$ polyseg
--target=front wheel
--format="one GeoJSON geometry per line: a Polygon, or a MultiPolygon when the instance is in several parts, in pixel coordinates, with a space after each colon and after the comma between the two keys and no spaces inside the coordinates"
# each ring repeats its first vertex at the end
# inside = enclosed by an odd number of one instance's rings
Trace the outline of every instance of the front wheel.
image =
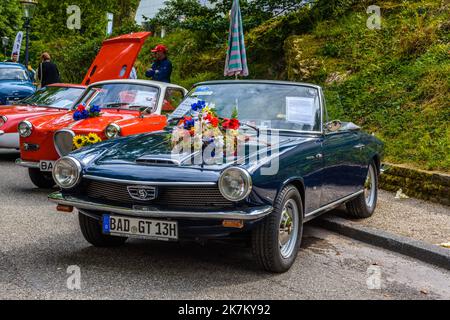
{"type": "Polygon", "coordinates": [[[375,210],[377,202],[378,188],[378,181],[377,168],[374,162],[372,161],[369,166],[367,175],[364,186],[364,192],[357,197],[350,201],[346,203],[347,210],[348,216],[355,218],[368,218],[372,216],[375,210]]]}
{"type": "Polygon", "coordinates": [[[100,221],[93,218],[85,215],[79,212],[79,224],[83,235],[86,240],[93,245],[97,247],[115,247],[123,245],[126,242],[127,238],[117,237],[106,235],[102,233],[100,221]]]}
{"type": "Polygon", "coordinates": [[[54,181],[51,173],[45,172],[41,172],[39,169],[35,168],[29,168],[29,176],[34,185],[38,187],[39,188],[45,189],[49,189],[55,186],[55,181],[54,181]]]}
{"type": "Polygon", "coordinates": [[[290,269],[296,258],[301,242],[303,231],[303,210],[301,197],[296,187],[291,184],[282,190],[275,201],[274,211],[252,232],[252,248],[254,256],[261,267],[270,272],[280,273],[285,272],[290,269]]]}

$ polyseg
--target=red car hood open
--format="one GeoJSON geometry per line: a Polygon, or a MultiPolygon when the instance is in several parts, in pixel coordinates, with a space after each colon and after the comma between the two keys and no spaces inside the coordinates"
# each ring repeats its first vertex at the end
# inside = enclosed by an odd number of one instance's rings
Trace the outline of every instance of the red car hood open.
{"type": "Polygon", "coordinates": [[[150,32],[138,32],[109,39],[104,41],[101,49],[88,71],[82,83],[84,85],[88,85],[95,82],[116,79],[128,79],[130,75],[132,68],[145,41],[151,34],[150,32]]]}

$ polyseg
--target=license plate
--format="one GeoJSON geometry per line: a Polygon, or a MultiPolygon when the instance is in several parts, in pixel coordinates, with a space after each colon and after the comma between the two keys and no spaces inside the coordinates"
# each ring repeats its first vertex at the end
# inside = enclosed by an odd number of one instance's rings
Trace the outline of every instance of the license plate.
{"type": "Polygon", "coordinates": [[[178,240],[178,227],[177,222],[148,219],[134,218],[111,215],[103,215],[102,227],[103,233],[108,235],[128,237],[148,239],[167,241],[172,240],[178,240]]]}
{"type": "Polygon", "coordinates": [[[47,172],[51,172],[53,169],[55,162],[56,161],[40,161],[39,165],[40,171],[47,172]]]}

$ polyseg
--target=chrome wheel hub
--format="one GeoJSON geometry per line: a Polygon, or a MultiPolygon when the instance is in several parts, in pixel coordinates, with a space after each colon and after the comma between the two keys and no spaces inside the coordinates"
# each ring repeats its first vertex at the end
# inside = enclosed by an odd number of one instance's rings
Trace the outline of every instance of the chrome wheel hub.
{"type": "Polygon", "coordinates": [[[279,227],[279,233],[278,237],[280,249],[280,252],[283,258],[289,258],[292,254],[294,250],[297,241],[299,222],[298,214],[299,214],[297,203],[293,199],[289,199],[284,205],[282,210],[280,222],[279,227]]]}
{"type": "Polygon", "coordinates": [[[374,204],[375,199],[376,185],[376,180],[375,171],[372,165],[369,168],[364,187],[365,200],[367,207],[372,208],[374,204]]]}

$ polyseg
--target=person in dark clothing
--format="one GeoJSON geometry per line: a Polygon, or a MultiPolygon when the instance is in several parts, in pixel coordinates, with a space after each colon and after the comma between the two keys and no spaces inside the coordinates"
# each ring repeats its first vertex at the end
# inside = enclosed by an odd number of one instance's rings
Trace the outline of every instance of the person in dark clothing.
{"type": "Polygon", "coordinates": [[[162,45],[158,45],[151,51],[154,53],[156,60],[153,64],[151,68],[146,71],[146,77],[151,78],[156,81],[164,82],[169,83],[171,82],[172,64],[167,57],[167,53],[168,51],[166,46],[162,45]]]}
{"type": "Polygon", "coordinates": [[[49,60],[51,60],[50,55],[46,52],[44,52],[41,57],[42,62],[39,66],[37,73],[38,80],[40,81],[41,85],[41,87],[44,87],[48,85],[61,82],[60,77],[59,71],[57,67],[54,63],[49,60]]]}

